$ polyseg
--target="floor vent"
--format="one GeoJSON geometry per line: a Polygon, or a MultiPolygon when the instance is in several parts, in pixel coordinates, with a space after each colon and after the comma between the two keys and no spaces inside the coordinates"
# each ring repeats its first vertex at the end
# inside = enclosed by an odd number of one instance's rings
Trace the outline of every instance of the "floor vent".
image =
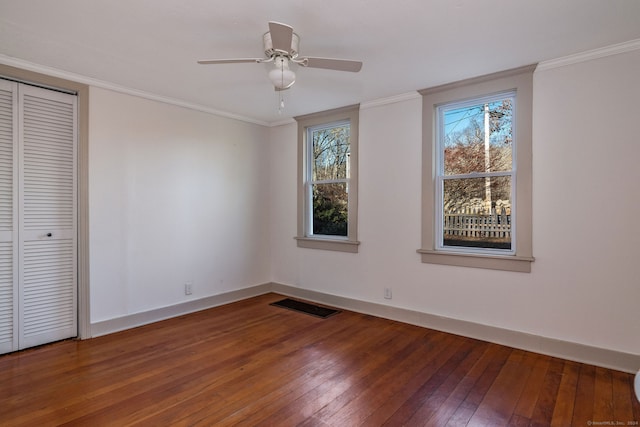
{"type": "Polygon", "coordinates": [[[323,318],[327,318],[340,312],[339,310],[323,307],[310,303],[308,303],[288,298],[269,304],[271,305],[284,308],[318,317],[323,318]]]}

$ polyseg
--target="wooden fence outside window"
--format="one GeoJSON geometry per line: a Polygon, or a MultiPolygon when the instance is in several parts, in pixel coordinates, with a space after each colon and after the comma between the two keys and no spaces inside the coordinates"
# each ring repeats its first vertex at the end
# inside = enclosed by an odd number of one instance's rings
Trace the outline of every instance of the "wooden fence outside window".
{"type": "Polygon", "coordinates": [[[444,214],[443,232],[446,237],[453,236],[476,238],[492,238],[511,239],[511,216],[504,213],[497,214],[495,211],[489,214],[479,213],[458,213],[452,214],[450,213],[444,214]]]}

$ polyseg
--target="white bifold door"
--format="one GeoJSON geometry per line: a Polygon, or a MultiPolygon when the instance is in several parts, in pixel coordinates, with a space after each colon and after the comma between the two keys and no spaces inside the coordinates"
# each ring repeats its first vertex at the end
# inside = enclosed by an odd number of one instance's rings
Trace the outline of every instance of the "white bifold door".
{"type": "Polygon", "coordinates": [[[77,212],[76,206],[77,170],[77,96],[0,79],[0,354],[75,336],[77,332],[77,212]]]}

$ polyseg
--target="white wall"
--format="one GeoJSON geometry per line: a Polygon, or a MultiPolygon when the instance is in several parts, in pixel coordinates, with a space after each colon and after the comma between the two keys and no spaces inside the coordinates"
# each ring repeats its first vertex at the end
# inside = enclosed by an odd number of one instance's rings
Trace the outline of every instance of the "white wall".
{"type": "Polygon", "coordinates": [[[533,237],[535,261],[530,274],[422,264],[416,251],[420,246],[421,102],[418,98],[396,103],[361,109],[360,119],[359,255],[297,248],[293,237],[296,232],[296,124],[271,128],[271,244],[273,281],[306,289],[438,315],[627,353],[640,354],[638,331],[640,324],[640,227],[640,199],[637,187],[640,182],[638,123],[640,116],[640,51],[631,52],[561,67],[536,71],[534,79],[534,188],[533,237]],[[392,301],[382,299],[385,286],[393,289],[392,301]]]}
{"type": "Polygon", "coordinates": [[[640,50],[565,66],[537,70],[534,79],[534,255],[536,259],[530,274],[422,264],[416,250],[420,247],[421,101],[418,97],[386,105],[363,107],[360,114],[359,254],[351,254],[297,248],[295,243],[297,170],[296,124],[267,128],[101,89],[91,88],[89,151],[91,323],[108,320],[273,281],[315,291],[423,312],[627,353],[640,354],[637,332],[640,323],[639,230],[640,200],[636,187],[640,181],[640,144],[638,140],[640,50]],[[194,282],[194,295],[185,297],[183,286],[186,281],[194,282]],[[393,289],[393,300],[382,299],[385,286],[393,289]]]}
{"type": "Polygon", "coordinates": [[[269,254],[269,193],[268,134],[263,127],[101,89],[91,87],[89,145],[90,273],[91,323],[167,306],[268,282],[270,278],[269,254]],[[184,284],[193,281],[193,296],[184,296],[184,284]]]}

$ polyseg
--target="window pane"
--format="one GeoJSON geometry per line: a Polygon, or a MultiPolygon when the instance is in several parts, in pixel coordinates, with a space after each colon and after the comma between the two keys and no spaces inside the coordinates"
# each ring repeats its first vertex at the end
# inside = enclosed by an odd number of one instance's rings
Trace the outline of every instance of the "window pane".
{"type": "Polygon", "coordinates": [[[337,183],[333,184],[318,184],[312,185],[313,223],[312,232],[317,235],[347,236],[348,212],[348,199],[346,183],[337,183]]]}
{"type": "Polygon", "coordinates": [[[511,176],[504,177],[493,177],[444,180],[443,205],[443,246],[470,247],[498,249],[511,249],[511,176]]]}
{"type": "Polygon", "coordinates": [[[349,168],[349,150],[350,128],[349,124],[345,124],[336,127],[313,130],[312,135],[312,181],[339,179],[343,179],[348,178],[349,168]]]}
{"type": "Polygon", "coordinates": [[[482,103],[469,107],[448,109],[444,111],[444,133],[443,137],[444,153],[444,175],[466,174],[474,172],[507,171],[512,170],[512,138],[513,100],[510,96],[497,101],[482,103]]]}

